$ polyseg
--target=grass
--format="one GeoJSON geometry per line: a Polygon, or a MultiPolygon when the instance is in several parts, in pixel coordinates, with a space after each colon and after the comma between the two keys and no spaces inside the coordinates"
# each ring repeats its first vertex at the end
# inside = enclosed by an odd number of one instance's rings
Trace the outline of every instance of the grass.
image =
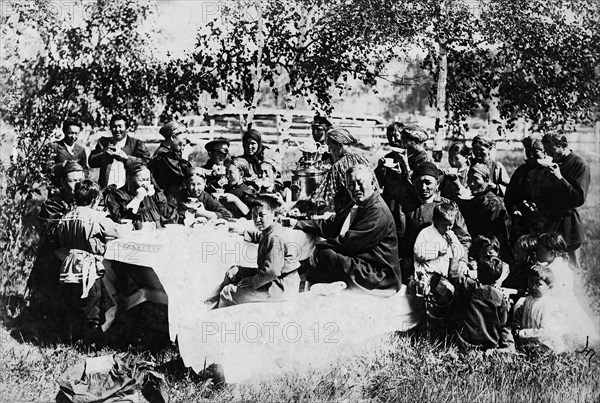
{"type": "MultiPolygon", "coordinates": [[[[67,369],[90,355],[101,355],[127,351],[131,360],[152,360],[166,379],[165,391],[174,402],[206,401],[211,402],[239,401],[294,402],[322,401],[371,402],[407,401],[482,402],[496,401],[551,402],[600,402],[600,346],[595,346],[598,354],[590,359],[584,354],[573,353],[556,355],[532,347],[514,355],[486,354],[479,352],[460,353],[455,347],[413,333],[389,334],[343,351],[335,362],[325,369],[285,373],[278,376],[217,388],[210,380],[199,377],[181,366],[176,349],[172,346],[152,355],[143,349],[122,344],[90,354],[82,348],[57,337],[62,329],[53,329],[27,315],[20,315],[20,296],[4,296],[0,311],[0,401],[53,401],[58,390],[57,381],[67,369]]],[[[588,296],[591,311],[598,317],[600,310],[600,181],[599,156],[585,155],[592,168],[592,184],[586,205],[581,211],[589,242],[582,246],[582,293],[588,296]]],[[[512,154],[501,157],[510,173],[521,162],[521,156],[512,154]]]]}

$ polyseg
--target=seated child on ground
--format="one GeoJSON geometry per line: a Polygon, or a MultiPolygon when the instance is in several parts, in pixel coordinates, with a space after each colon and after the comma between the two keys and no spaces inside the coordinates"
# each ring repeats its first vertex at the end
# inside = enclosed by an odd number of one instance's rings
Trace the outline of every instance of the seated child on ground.
{"type": "Polygon", "coordinates": [[[565,348],[562,338],[563,328],[560,323],[561,315],[559,305],[550,292],[553,287],[554,277],[552,270],[545,265],[538,264],[533,266],[529,281],[528,291],[530,295],[519,300],[514,307],[512,326],[517,337],[517,341],[521,343],[538,342],[556,352],[563,352],[565,348]]]}
{"type": "Polygon", "coordinates": [[[550,233],[545,233],[539,236],[537,243],[536,253],[538,261],[548,265],[554,276],[554,283],[550,292],[557,301],[558,305],[565,314],[563,325],[566,331],[565,340],[567,344],[567,348],[572,349],[578,346],[585,345],[588,337],[590,343],[597,342],[600,338],[598,335],[597,329],[590,317],[585,311],[580,302],[575,295],[574,284],[574,273],[569,264],[567,245],[562,235],[554,232],[550,233]]]}
{"type": "MultiPolygon", "coordinates": [[[[77,207],[62,218],[57,226],[55,235],[60,246],[68,250],[61,267],[60,283],[64,284],[63,291],[79,301],[85,322],[85,333],[90,334],[98,334],[104,321],[101,303],[104,307],[109,300],[115,307],[114,295],[110,295],[104,290],[114,290],[114,284],[103,284],[105,268],[102,263],[108,240],[119,237],[118,227],[111,219],[107,217],[107,213],[96,210],[101,200],[101,191],[98,185],[89,179],[76,184],[74,193],[77,207]]],[[[105,328],[111,324],[106,322],[105,328]]]]}
{"type": "Polygon", "coordinates": [[[463,274],[459,274],[456,283],[455,306],[449,322],[451,332],[461,347],[500,348],[514,351],[514,341],[508,323],[508,316],[509,308],[501,290],[495,285],[502,274],[503,263],[498,257],[491,257],[479,262],[477,269],[477,281],[463,274]]]}
{"type": "Polygon", "coordinates": [[[531,267],[536,263],[537,236],[527,234],[519,237],[515,243],[513,250],[514,259],[514,263],[512,267],[510,267],[510,273],[506,280],[501,284],[505,287],[519,290],[520,294],[524,293],[528,285],[528,278],[531,271],[531,267]]]}
{"type": "MultiPolygon", "coordinates": [[[[470,265],[477,267],[480,262],[495,257],[499,257],[500,247],[499,241],[493,236],[490,237],[482,235],[478,235],[474,240],[469,250],[470,265]]],[[[510,268],[506,262],[502,261],[502,273],[495,285],[500,286],[508,276],[510,272],[510,268]]]]}
{"type": "Polygon", "coordinates": [[[258,231],[245,231],[244,236],[247,240],[258,244],[257,268],[241,267],[235,266],[229,269],[225,277],[224,286],[220,293],[219,308],[250,302],[269,302],[286,300],[299,293],[300,278],[298,273],[299,263],[292,254],[293,250],[288,245],[284,228],[275,221],[276,211],[279,206],[278,202],[273,198],[268,196],[259,196],[252,204],[252,218],[258,231]]]}
{"type": "Polygon", "coordinates": [[[184,196],[186,201],[179,204],[179,222],[188,225],[194,222],[221,219],[229,220],[233,218],[231,212],[224,207],[217,199],[205,191],[206,181],[201,168],[186,172],[184,196]]]}
{"type": "Polygon", "coordinates": [[[221,194],[218,200],[232,213],[234,218],[248,218],[250,211],[249,207],[255,199],[257,193],[255,189],[243,182],[244,177],[249,175],[250,166],[245,159],[239,157],[231,159],[227,168],[227,175],[228,183],[224,189],[225,193],[221,194]]]}

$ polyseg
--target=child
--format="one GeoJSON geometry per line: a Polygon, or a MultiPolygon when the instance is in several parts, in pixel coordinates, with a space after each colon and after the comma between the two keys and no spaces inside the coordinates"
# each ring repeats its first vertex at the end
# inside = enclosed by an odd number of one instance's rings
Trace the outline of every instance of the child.
{"type": "Polygon", "coordinates": [[[470,149],[462,142],[455,142],[450,147],[448,151],[448,162],[451,168],[451,169],[446,170],[440,184],[440,192],[441,196],[457,202],[459,195],[468,193],[467,186],[467,176],[469,168],[469,157],[471,153],[470,149]]]}
{"type": "Polygon", "coordinates": [[[260,187],[259,192],[262,194],[271,194],[279,200],[280,204],[285,205],[290,205],[292,202],[292,194],[290,189],[284,186],[284,185],[281,181],[277,179],[280,173],[279,170],[279,165],[275,160],[269,159],[263,160],[260,165],[261,171],[261,180],[259,181],[260,187]]]}
{"type": "MultiPolygon", "coordinates": [[[[117,226],[111,219],[107,217],[107,213],[96,210],[101,198],[101,191],[98,185],[89,179],[76,184],[74,193],[77,207],[62,218],[56,229],[55,235],[60,245],[68,251],[61,265],[60,284],[69,285],[62,288],[67,293],[76,294],[81,303],[81,308],[85,317],[85,332],[94,336],[99,336],[102,323],[101,306],[109,302],[116,306],[113,296],[106,292],[106,289],[115,289],[112,285],[105,283],[104,275],[103,256],[108,241],[119,237],[117,226]]],[[[104,330],[111,324],[107,319],[103,326],[104,330]]]]}
{"type": "Polygon", "coordinates": [[[431,289],[434,297],[439,304],[450,300],[454,288],[448,279],[449,275],[453,277],[460,272],[467,272],[464,250],[458,239],[452,230],[458,210],[454,204],[442,203],[435,206],[433,212],[433,224],[421,230],[416,239],[414,247],[415,277],[417,281],[417,295],[428,294],[428,289],[431,289]]]}
{"type": "Polygon", "coordinates": [[[223,201],[223,205],[232,213],[234,218],[247,218],[250,212],[249,206],[254,200],[256,196],[256,191],[251,187],[243,183],[243,178],[249,175],[250,166],[246,160],[241,158],[232,158],[227,168],[227,175],[228,183],[225,187],[225,192],[218,198],[223,201]]]}
{"type": "Polygon", "coordinates": [[[520,299],[514,307],[513,320],[513,329],[514,329],[519,341],[524,342],[532,341],[541,343],[556,352],[561,352],[566,349],[562,340],[562,334],[561,327],[559,323],[560,317],[559,306],[551,293],[554,281],[554,275],[551,269],[547,265],[537,264],[532,267],[532,273],[529,279],[528,290],[530,294],[528,297],[520,299]]]}
{"type": "Polygon", "coordinates": [[[560,234],[553,232],[541,234],[538,239],[536,252],[538,261],[547,264],[549,268],[552,272],[555,280],[551,292],[552,296],[556,299],[559,306],[565,314],[563,325],[564,329],[567,329],[565,339],[568,343],[569,348],[586,344],[586,338],[589,338],[590,343],[598,341],[599,337],[596,328],[577,299],[574,293],[574,274],[569,264],[567,246],[565,240],[560,234]]]}
{"type": "MultiPolygon", "coordinates": [[[[480,235],[474,239],[469,251],[469,258],[473,260],[469,264],[477,267],[479,263],[487,259],[499,256],[500,248],[500,244],[497,238],[480,235]]],[[[510,269],[508,264],[502,261],[502,274],[499,278],[496,285],[500,286],[508,276],[510,272],[510,269]]]]}
{"type": "Polygon", "coordinates": [[[187,220],[186,215],[191,216],[192,222],[198,220],[202,221],[219,219],[230,220],[233,218],[232,213],[228,210],[213,196],[205,192],[206,180],[202,169],[197,169],[186,172],[184,195],[187,201],[179,203],[179,222],[182,223],[187,220]]]}
{"type": "Polygon", "coordinates": [[[508,305],[500,289],[495,286],[502,274],[503,268],[503,263],[497,256],[480,261],[477,267],[477,281],[459,273],[456,285],[456,304],[450,322],[450,329],[461,347],[477,347],[486,349],[495,348],[500,348],[504,351],[514,351],[514,341],[507,323],[508,317],[508,305]]]}
{"type": "Polygon", "coordinates": [[[433,224],[420,231],[416,239],[414,246],[414,250],[415,272],[437,273],[444,277],[448,277],[450,266],[450,260],[453,259],[457,262],[461,260],[464,262],[465,256],[464,250],[458,239],[452,230],[458,210],[454,204],[446,203],[442,203],[434,207],[433,214],[433,224]]]}
{"type": "Polygon", "coordinates": [[[494,141],[488,137],[478,135],[472,139],[472,148],[473,158],[471,164],[482,163],[488,166],[490,174],[490,184],[498,196],[503,197],[506,191],[506,187],[509,183],[510,179],[506,169],[501,162],[491,158],[491,151],[495,145],[494,141]]]}
{"type": "Polygon", "coordinates": [[[224,283],[224,287],[220,293],[219,308],[250,302],[260,302],[279,301],[288,299],[299,292],[300,277],[298,273],[299,263],[292,255],[292,251],[288,246],[284,229],[275,220],[276,211],[279,206],[277,201],[273,198],[268,196],[260,196],[252,203],[252,217],[258,232],[245,232],[244,236],[247,240],[258,244],[258,254],[257,258],[258,268],[240,267],[234,266],[227,272],[224,283]]]}
{"type": "Polygon", "coordinates": [[[502,286],[524,291],[527,287],[531,268],[536,262],[537,236],[527,234],[519,237],[516,242],[513,249],[514,259],[515,260],[513,265],[510,269],[510,274],[502,284],[502,286]]]}

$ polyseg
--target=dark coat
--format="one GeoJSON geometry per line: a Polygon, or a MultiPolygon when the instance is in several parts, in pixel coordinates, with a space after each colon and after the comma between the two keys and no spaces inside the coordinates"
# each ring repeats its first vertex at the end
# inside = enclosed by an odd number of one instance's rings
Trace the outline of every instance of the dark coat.
{"type": "MultiPolygon", "coordinates": [[[[204,204],[205,209],[209,211],[217,213],[218,218],[222,218],[230,221],[233,217],[232,213],[225,207],[220,203],[218,199],[209,194],[204,190],[196,199],[200,202],[204,204]]],[[[180,202],[178,206],[179,214],[179,222],[183,223],[187,209],[183,202],[180,202]]],[[[190,197],[188,193],[184,191],[184,200],[190,197]]]]}
{"type": "MultiPolygon", "coordinates": [[[[89,166],[92,168],[100,168],[98,184],[103,188],[107,187],[108,176],[114,158],[105,153],[106,149],[111,145],[117,144],[113,137],[101,137],[98,142],[95,148],[91,153],[89,159],[89,166]]],[[[150,158],[149,152],[143,142],[128,135],[126,141],[123,151],[129,156],[126,165],[135,162],[147,164],[150,158]]]]}
{"type": "MultiPolygon", "coordinates": [[[[432,203],[422,203],[406,215],[406,231],[401,248],[402,258],[412,258],[414,245],[418,233],[425,227],[433,223],[433,210],[435,206],[444,202],[446,203],[457,204],[449,200],[437,195],[432,203]]],[[[465,250],[469,250],[471,243],[471,237],[468,230],[463,216],[459,211],[452,229],[462,245],[465,247],[465,250]]]]}
{"type": "Polygon", "coordinates": [[[185,200],[183,193],[183,187],[186,171],[189,171],[192,167],[190,162],[182,158],[181,155],[174,152],[163,142],[159,146],[154,153],[153,157],[148,163],[148,167],[152,173],[157,185],[162,189],[169,200],[174,205],[185,200]]]}
{"type": "Polygon", "coordinates": [[[155,222],[157,228],[161,228],[168,223],[176,223],[178,218],[178,213],[177,208],[169,204],[165,196],[161,191],[157,190],[153,197],[146,196],[140,205],[138,212],[134,214],[131,209],[125,207],[132,201],[135,196],[129,193],[126,185],[118,189],[114,186],[110,186],[106,194],[104,202],[109,212],[111,219],[118,223],[122,219],[132,219],[135,230],[142,228],[142,222],[155,222]]]}
{"type": "Polygon", "coordinates": [[[55,164],[59,164],[66,161],[74,161],[81,165],[84,169],[88,169],[87,155],[84,147],[77,143],[73,144],[73,151],[72,155],[68,150],[63,140],[53,142],[48,145],[48,149],[49,163],[51,169],[55,164]]]}
{"type": "Polygon", "coordinates": [[[463,347],[499,348],[514,347],[514,341],[508,323],[508,305],[500,290],[490,285],[483,285],[472,279],[460,275],[456,287],[455,305],[449,323],[453,334],[463,347]]]}
{"type": "Polygon", "coordinates": [[[469,233],[473,238],[480,235],[489,236],[495,236],[498,240],[500,244],[500,257],[506,262],[512,262],[512,255],[509,244],[509,238],[511,221],[507,211],[502,200],[489,189],[484,192],[476,195],[470,200],[461,200],[458,205],[463,216],[469,233]]]}
{"type": "MultiPolygon", "coordinates": [[[[343,269],[352,279],[354,271],[362,271],[366,266],[368,271],[375,267],[379,274],[385,274],[384,279],[395,288],[399,289],[401,282],[401,275],[398,254],[398,243],[394,221],[391,212],[377,190],[372,196],[359,206],[347,232],[343,237],[339,235],[344,222],[351,210],[352,205],[328,219],[299,221],[296,227],[306,232],[325,238],[325,239],[316,243],[316,249],[330,249],[341,255],[348,257],[347,265],[343,269]]],[[[356,284],[365,290],[372,290],[377,288],[379,284],[368,284],[356,284]]],[[[374,276],[380,279],[382,275],[374,276]]],[[[363,275],[355,277],[365,278],[363,275]]]]}

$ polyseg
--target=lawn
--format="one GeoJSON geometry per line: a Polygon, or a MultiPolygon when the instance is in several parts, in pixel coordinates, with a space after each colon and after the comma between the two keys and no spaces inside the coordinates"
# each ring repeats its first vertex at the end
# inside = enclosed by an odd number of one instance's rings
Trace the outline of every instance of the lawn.
{"type": "MultiPolygon", "coordinates": [[[[209,380],[184,369],[178,362],[176,349],[172,346],[152,354],[141,348],[124,345],[104,349],[90,355],[100,355],[126,351],[130,361],[153,361],[166,379],[165,391],[174,402],[205,401],[215,402],[228,401],[416,401],[505,401],[600,402],[600,357],[576,353],[556,355],[532,348],[515,355],[486,354],[479,352],[463,353],[441,341],[434,341],[417,332],[386,335],[344,351],[325,369],[280,374],[276,377],[217,387],[209,380]]],[[[55,338],[56,330],[29,314],[21,314],[20,297],[4,294],[0,312],[0,401],[53,401],[58,389],[57,381],[67,369],[89,355],[82,347],[55,338]]],[[[591,310],[597,318],[600,311],[600,201],[599,160],[597,155],[584,154],[592,169],[592,185],[586,205],[581,211],[588,238],[582,249],[581,295],[586,294],[591,310]]],[[[522,158],[520,153],[498,153],[511,173],[522,158]]],[[[156,334],[146,334],[146,342],[155,340],[156,334]]],[[[369,154],[374,161],[379,154],[369,154]]]]}

